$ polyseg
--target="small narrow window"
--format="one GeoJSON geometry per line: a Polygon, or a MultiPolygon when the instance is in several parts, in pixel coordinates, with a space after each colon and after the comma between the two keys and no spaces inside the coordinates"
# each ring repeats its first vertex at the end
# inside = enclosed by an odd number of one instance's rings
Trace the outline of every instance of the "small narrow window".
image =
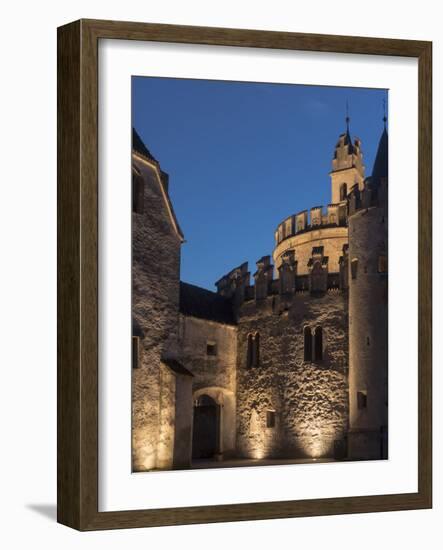
{"type": "Polygon", "coordinates": [[[357,394],[357,405],[358,409],[363,409],[367,408],[367,395],[366,391],[358,391],[357,394]]]}
{"type": "Polygon", "coordinates": [[[258,367],[260,362],[260,336],[258,332],[254,334],[248,334],[247,347],[247,368],[251,368],[258,367]]]}
{"type": "Polygon", "coordinates": [[[304,332],[304,360],[307,361],[312,361],[312,335],[311,328],[309,327],[305,327],[304,332]]]}
{"type": "Polygon", "coordinates": [[[260,363],[260,334],[256,332],[254,339],[253,351],[253,355],[252,362],[254,367],[258,367],[260,363]]]}
{"type": "Polygon", "coordinates": [[[252,334],[248,334],[247,339],[247,368],[251,368],[252,367],[253,357],[253,336],[252,334]]]}
{"type": "Polygon", "coordinates": [[[276,419],[276,414],[274,410],[268,410],[266,414],[266,424],[267,428],[273,428],[275,427],[276,419]]]}
{"type": "Polygon", "coordinates": [[[354,258],[351,262],[351,275],[352,279],[356,279],[357,278],[358,264],[358,259],[354,258]]]}
{"type": "Polygon", "coordinates": [[[137,174],[133,174],[132,195],[132,211],[139,214],[143,213],[144,208],[144,187],[143,180],[141,176],[137,174]]]}
{"type": "Polygon", "coordinates": [[[366,338],[366,345],[369,346],[370,346],[370,339],[368,335],[366,338]]]}
{"type": "Polygon", "coordinates": [[[347,194],[347,184],[345,183],[340,186],[340,201],[342,201],[346,200],[347,194]]]}
{"type": "Polygon", "coordinates": [[[137,336],[132,336],[132,367],[134,368],[138,368],[139,366],[140,345],[140,338],[137,336]]]}
{"type": "Polygon", "coordinates": [[[386,255],[380,255],[378,258],[378,272],[381,273],[387,273],[387,259],[386,255]]]}
{"type": "Polygon", "coordinates": [[[215,342],[209,342],[208,340],[206,348],[206,352],[208,356],[216,356],[217,354],[217,347],[215,342]]]}
{"type": "Polygon", "coordinates": [[[318,361],[322,361],[323,359],[323,334],[322,327],[318,326],[320,327],[316,327],[314,335],[315,343],[315,360],[318,361]]]}

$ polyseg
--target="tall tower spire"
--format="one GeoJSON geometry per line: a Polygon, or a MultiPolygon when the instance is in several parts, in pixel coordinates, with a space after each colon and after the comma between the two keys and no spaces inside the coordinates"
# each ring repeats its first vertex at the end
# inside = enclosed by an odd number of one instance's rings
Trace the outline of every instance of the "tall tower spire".
{"type": "Polygon", "coordinates": [[[365,174],[364,175],[365,168],[363,164],[363,156],[361,150],[361,141],[357,138],[352,142],[350,131],[349,102],[346,100],[346,115],[345,119],[346,125],[346,129],[345,133],[341,134],[335,147],[334,156],[332,162],[332,171],[330,171],[332,192],[332,204],[344,203],[348,194],[351,190],[353,186],[357,184],[361,188],[363,187],[365,174]]]}
{"type": "Polygon", "coordinates": [[[350,129],[349,125],[350,121],[349,112],[349,103],[347,99],[346,102],[346,116],[345,121],[346,119],[346,126],[347,134],[350,138],[350,129]]]}
{"type": "Polygon", "coordinates": [[[386,125],[387,118],[385,113],[383,117],[384,128],[378,144],[376,155],[374,162],[371,178],[371,186],[376,189],[381,183],[382,179],[386,179],[388,176],[388,137],[386,125]]]}

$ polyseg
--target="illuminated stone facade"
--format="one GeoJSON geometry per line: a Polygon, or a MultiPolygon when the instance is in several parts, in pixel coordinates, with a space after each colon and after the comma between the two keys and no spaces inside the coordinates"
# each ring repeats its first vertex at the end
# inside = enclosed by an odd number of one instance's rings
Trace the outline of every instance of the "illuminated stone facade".
{"type": "Polygon", "coordinates": [[[276,227],[274,255],[259,258],[252,282],[247,262],[237,267],[216,282],[217,293],[179,281],[180,246],[183,239],[168,196],[168,178],[134,132],[133,235],[133,356],[135,360],[133,383],[133,466],[135,470],[185,468],[200,460],[299,458],[373,459],[387,456],[387,133],[382,136],[372,178],[365,178],[360,140],[351,140],[349,129],[337,141],[330,174],[332,202],[324,209],[318,206],[288,217],[276,227]],[[360,267],[355,278],[356,259],[360,267]]]}

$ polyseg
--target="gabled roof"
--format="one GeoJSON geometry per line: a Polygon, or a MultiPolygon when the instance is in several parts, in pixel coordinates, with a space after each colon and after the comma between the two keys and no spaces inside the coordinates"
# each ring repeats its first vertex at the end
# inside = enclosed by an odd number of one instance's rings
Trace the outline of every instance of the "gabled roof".
{"type": "Polygon", "coordinates": [[[176,374],[181,374],[187,376],[193,377],[194,375],[179,362],[178,360],[169,358],[162,358],[162,363],[163,363],[171,370],[176,374]]]}
{"type": "Polygon", "coordinates": [[[231,301],[227,298],[209,290],[184,282],[180,282],[180,312],[185,315],[232,325],[236,324],[231,301]]]}
{"type": "Polygon", "coordinates": [[[158,162],[156,160],[145,145],[141,139],[135,128],[133,128],[132,135],[132,146],[133,150],[139,153],[145,157],[156,162],[158,162]]]}
{"type": "Polygon", "coordinates": [[[161,170],[160,164],[150,152],[143,142],[134,127],[132,130],[132,152],[142,157],[143,162],[149,164],[156,172],[160,186],[161,186],[162,194],[166,202],[168,211],[172,220],[173,225],[181,241],[184,242],[184,235],[178,222],[169,194],[168,185],[169,187],[169,177],[167,173],[161,170]]]}

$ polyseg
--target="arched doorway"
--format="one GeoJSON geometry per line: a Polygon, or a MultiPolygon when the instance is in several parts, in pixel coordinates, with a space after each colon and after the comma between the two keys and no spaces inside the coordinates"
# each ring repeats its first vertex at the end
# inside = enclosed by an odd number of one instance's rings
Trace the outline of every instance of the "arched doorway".
{"type": "Polygon", "coordinates": [[[213,458],[219,451],[219,419],[220,415],[219,406],[213,398],[205,394],[201,394],[194,403],[193,430],[192,459],[213,458]]]}

